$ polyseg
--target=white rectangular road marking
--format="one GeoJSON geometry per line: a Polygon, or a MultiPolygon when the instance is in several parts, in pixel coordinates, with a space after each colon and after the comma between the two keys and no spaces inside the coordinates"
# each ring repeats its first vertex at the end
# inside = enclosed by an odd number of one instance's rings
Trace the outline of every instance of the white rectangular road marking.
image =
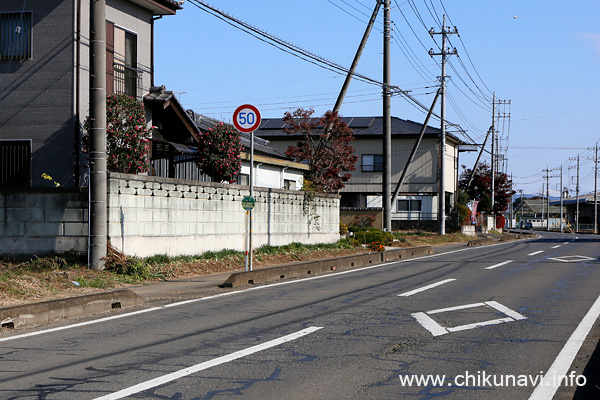
{"type": "Polygon", "coordinates": [[[121,399],[129,396],[167,383],[203,370],[241,358],[254,353],[271,348],[289,341],[291,341],[314,332],[323,327],[310,327],[305,329],[283,337],[273,340],[236,352],[174,372],[130,387],[108,395],[96,398],[95,400],[112,400],[121,399]]]}
{"type": "Polygon", "coordinates": [[[446,329],[440,325],[425,313],[421,312],[417,312],[410,315],[434,336],[440,336],[449,332],[446,329]]]}
{"type": "Polygon", "coordinates": [[[557,245],[550,248],[555,249],[561,247],[561,245],[557,245]]]}
{"type": "Polygon", "coordinates": [[[490,270],[510,263],[514,260],[508,260],[503,262],[502,262],[498,264],[493,265],[485,268],[485,269],[490,270]]]}
{"type": "Polygon", "coordinates": [[[496,309],[497,310],[511,317],[516,320],[521,320],[526,319],[526,317],[515,311],[495,301],[489,301],[485,302],[485,304],[496,309]]]}
{"type": "Polygon", "coordinates": [[[566,343],[540,383],[534,391],[529,400],[541,400],[552,399],[558,388],[556,384],[562,382],[560,378],[566,376],[571,365],[580,348],[593,326],[600,313],[600,297],[598,297],[566,343]]]}
{"type": "Polygon", "coordinates": [[[440,281],[411,291],[403,293],[398,295],[400,297],[407,297],[426,290],[442,285],[449,282],[455,281],[457,279],[445,279],[447,280],[440,281]]]}
{"type": "Polygon", "coordinates": [[[528,254],[530,256],[536,255],[544,252],[545,251],[541,250],[539,251],[538,251],[528,254]]]}
{"type": "Polygon", "coordinates": [[[421,325],[435,336],[440,336],[450,332],[457,332],[471,329],[521,320],[526,319],[526,317],[515,311],[495,301],[487,301],[489,302],[476,303],[440,309],[424,312],[419,312],[411,314],[421,325]],[[443,327],[427,314],[435,314],[445,312],[468,309],[478,307],[484,307],[486,306],[491,307],[504,314],[508,317],[478,322],[454,327],[443,327]]]}
{"type": "Polygon", "coordinates": [[[483,303],[472,303],[474,304],[469,304],[465,305],[457,306],[446,308],[429,311],[428,310],[427,314],[435,314],[445,312],[460,310],[465,309],[478,307],[485,306],[485,304],[483,303]]]}
{"type": "Polygon", "coordinates": [[[446,328],[449,332],[455,332],[477,328],[491,325],[495,325],[508,322],[513,322],[515,319],[509,317],[497,319],[485,321],[476,323],[470,324],[454,327],[450,327],[446,328]]]}

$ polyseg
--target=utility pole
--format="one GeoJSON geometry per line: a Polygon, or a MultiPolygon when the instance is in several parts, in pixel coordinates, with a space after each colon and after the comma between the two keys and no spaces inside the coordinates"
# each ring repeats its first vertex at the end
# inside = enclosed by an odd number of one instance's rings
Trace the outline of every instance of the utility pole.
{"type": "Polygon", "coordinates": [[[392,144],[391,135],[391,108],[390,49],[391,26],[390,15],[390,0],[384,0],[384,44],[383,67],[383,132],[384,136],[383,147],[384,168],[383,179],[383,195],[382,199],[383,213],[383,227],[385,231],[391,232],[392,228],[391,223],[392,200],[391,185],[391,171],[392,165],[391,148],[392,144]]]}
{"type": "Polygon", "coordinates": [[[492,134],[491,157],[491,201],[492,225],[492,229],[495,230],[496,228],[496,220],[494,207],[495,205],[495,184],[496,160],[497,158],[495,154],[496,144],[495,114],[495,110],[496,102],[495,92],[493,92],[492,113],[492,128],[491,126],[492,134]]]}
{"type": "Polygon", "coordinates": [[[545,172],[545,174],[542,178],[546,178],[546,202],[547,208],[546,206],[547,212],[546,223],[547,227],[547,231],[550,231],[550,226],[549,221],[550,217],[549,192],[549,185],[550,171],[551,171],[548,166],[547,167],[543,172],[545,172]]]}
{"type": "MultiPolygon", "coordinates": [[[[543,220],[545,211],[545,207],[544,196],[543,197],[544,191],[544,185],[542,182],[542,189],[540,195],[540,196],[542,200],[542,213],[541,218],[542,216],[542,222],[543,220]]],[[[542,223],[542,230],[543,228],[543,221],[542,223]]]]}
{"type": "Polygon", "coordinates": [[[106,0],[91,0],[90,5],[90,119],[91,123],[90,132],[90,169],[89,192],[89,209],[88,266],[95,270],[103,270],[105,265],[104,259],[107,254],[107,171],[106,148],[106,15],[106,0]]]}
{"type": "Polygon", "coordinates": [[[594,177],[595,186],[594,191],[594,234],[598,234],[598,194],[597,190],[598,170],[598,143],[597,141],[595,148],[595,159],[594,164],[595,162],[594,177]]]}
{"type": "Polygon", "coordinates": [[[560,231],[562,232],[564,231],[563,224],[563,166],[561,163],[560,168],[560,208],[561,206],[560,213],[560,231]]]}
{"type": "Polygon", "coordinates": [[[449,55],[458,55],[456,48],[451,51],[446,47],[447,35],[458,34],[456,26],[453,31],[446,28],[446,16],[444,13],[443,18],[443,23],[441,32],[436,32],[432,27],[429,32],[432,37],[437,34],[442,35],[442,44],[440,53],[435,53],[431,48],[428,55],[432,56],[437,55],[442,55],[442,74],[440,78],[441,82],[441,131],[438,170],[438,223],[440,235],[445,235],[445,184],[444,180],[445,176],[445,157],[446,135],[446,122],[445,118],[446,100],[446,57],[449,55]]]}
{"type": "MultiPolygon", "coordinates": [[[[509,227],[512,228],[513,228],[512,224],[513,220],[513,196],[515,195],[511,194],[511,196],[509,208],[509,218],[510,222],[509,227]]],[[[511,193],[512,193],[513,183],[513,177],[511,172],[511,193]]]]}
{"type": "Polygon", "coordinates": [[[524,203],[523,190],[521,189],[519,190],[520,194],[521,215],[520,222],[520,228],[523,229],[523,221],[524,203]]]}
{"type": "MultiPolygon", "coordinates": [[[[570,157],[569,160],[575,160],[577,161],[576,170],[577,175],[576,176],[576,202],[575,223],[575,232],[579,232],[579,191],[579,172],[580,160],[579,153],[577,157],[578,158],[570,157]]],[[[571,166],[568,168],[570,169],[573,167],[571,166]]]]}

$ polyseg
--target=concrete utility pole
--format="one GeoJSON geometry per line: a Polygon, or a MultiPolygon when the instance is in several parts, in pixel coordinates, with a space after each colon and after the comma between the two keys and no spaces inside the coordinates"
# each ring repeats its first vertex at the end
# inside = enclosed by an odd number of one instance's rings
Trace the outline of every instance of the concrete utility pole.
{"type": "Polygon", "coordinates": [[[542,188],[540,194],[540,196],[542,200],[542,211],[541,215],[542,219],[542,224],[541,228],[543,229],[543,222],[545,211],[544,191],[544,183],[542,183],[542,188]]]}
{"type": "Polygon", "coordinates": [[[522,230],[523,226],[523,221],[524,203],[523,190],[521,189],[519,190],[520,194],[521,215],[520,222],[520,227],[522,230]]]}
{"type": "Polygon", "coordinates": [[[560,168],[560,208],[561,206],[560,213],[560,231],[562,232],[564,231],[563,222],[563,172],[563,167],[561,163],[560,168]]]}
{"type": "Polygon", "coordinates": [[[391,109],[390,52],[391,23],[390,18],[390,0],[384,0],[384,44],[383,67],[383,134],[384,138],[383,145],[384,170],[383,177],[383,195],[382,199],[383,213],[383,226],[385,231],[391,232],[392,228],[391,219],[392,206],[391,201],[391,175],[392,164],[391,149],[392,145],[391,134],[391,109]]]}
{"type": "Polygon", "coordinates": [[[90,5],[90,118],[91,123],[90,132],[90,170],[89,193],[89,208],[88,267],[97,270],[103,270],[105,265],[104,259],[107,254],[107,173],[106,146],[106,15],[106,5],[105,0],[91,0],[90,5]]]}
{"type": "MultiPolygon", "coordinates": [[[[508,227],[513,228],[512,224],[514,216],[513,213],[513,200],[514,196],[515,195],[511,194],[511,197],[509,207],[509,219],[510,223],[508,227]]],[[[512,193],[513,185],[513,177],[511,172],[511,186],[510,188],[512,193]]]]}
{"type": "Polygon", "coordinates": [[[492,229],[495,230],[496,228],[496,218],[494,209],[495,201],[495,186],[496,158],[497,158],[495,154],[496,144],[495,113],[495,109],[496,101],[495,92],[493,92],[492,113],[492,128],[491,126],[492,134],[491,157],[491,202],[492,224],[492,229]]]}
{"type": "MultiPolygon", "coordinates": [[[[569,160],[575,160],[577,161],[576,168],[576,201],[575,224],[575,232],[579,232],[579,170],[580,160],[579,153],[576,158],[572,157],[569,158],[569,160]]],[[[573,166],[570,166],[567,168],[572,169],[573,166]]]]}
{"type": "Polygon", "coordinates": [[[458,31],[455,26],[453,32],[446,28],[446,16],[444,13],[443,18],[443,23],[441,32],[436,32],[432,27],[429,32],[432,37],[437,34],[442,35],[442,44],[440,53],[435,53],[431,48],[428,55],[432,56],[437,55],[442,55],[442,74],[440,78],[441,82],[441,131],[438,170],[438,226],[440,235],[445,235],[445,184],[444,180],[445,176],[445,157],[446,135],[446,123],[445,119],[446,99],[446,57],[449,55],[457,55],[456,47],[450,52],[446,47],[447,35],[454,34],[458,35],[458,31]]]}
{"type": "Polygon", "coordinates": [[[595,157],[594,164],[595,162],[594,177],[595,186],[594,193],[594,234],[598,234],[598,194],[597,190],[598,170],[598,143],[597,141],[595,148],[595,157]]]}
{"type": "Polygon", "coordinates": [[[547,167],[543,172],[545,172],[545,174],[544,178],[546,178],[546,194],[547,214],[546,223],[547,227],[547,231],[550,231],[549,218],[550,220],[549,190],[549,182],[550,174],[549,176],[550,170],[548,166],[547,167]]]}

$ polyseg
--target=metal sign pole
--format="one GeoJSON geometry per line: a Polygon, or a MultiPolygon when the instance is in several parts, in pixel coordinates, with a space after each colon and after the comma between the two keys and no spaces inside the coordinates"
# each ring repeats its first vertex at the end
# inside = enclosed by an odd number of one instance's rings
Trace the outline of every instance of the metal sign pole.
{"type": "Polygon", "coordinates": [[[249,104],[244,104],[236,109],[233,115],[233,124],[241,133],[251,133],[250,144],[250,154],[249,183],[250,195],[245,197],[242,201],[242,206],[247,212],[246,216],[247,226],[247,240],[245,270],[252,271],[252,258],[253,248],[252,241],[253,225],[252,210],[255,205],[255,200],[253,197],[254,175],[254,131],[260,126],[261,118],[260,112],[256,107],[249,104]]]}
{"type": "MultiPolygon", "coordinates": [[[[250,196],[253,197],[254,173],[253,159],[254,153],[254,131],[251,132],[250,149],[250,175],[249,179],[250,189],[250,196]]],[[[253,226],[252,215],[253,211],[252,208],[249,212],[249,247],[248,254],[249,252],[248,269],[250,271],[252,271],[252,254],[253,250],[252,243],[252,235],[253,231],[252,230],[253,226]]]]}

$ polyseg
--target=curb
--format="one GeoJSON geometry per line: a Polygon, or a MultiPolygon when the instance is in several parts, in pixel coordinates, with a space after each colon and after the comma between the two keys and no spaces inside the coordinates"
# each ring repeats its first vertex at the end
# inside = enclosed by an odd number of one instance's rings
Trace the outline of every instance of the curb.
{"type": "Polygon", "coordinates": [[[225,282],[222,287],[238,287],[280,281],[284,279],[305,277],[335,271],[340,271],[409,258],[417,257],[432,254],[433,250],[432,246],[422,246],[420,247],[393,249],[382,252],[374,253],[367,253],[360,255],[352,255],[327,259],[323,260],[300,262],[276,267],[266,268],[250,271],[233,273],[225,282]]]}
{"type": "Polygon", "coordinates": [[[11,328],[35,326],[55,321],[61,319],[84,316],[88,316],[93,314],[104,313],[114,309],[119,309],[144,304],[144,300],[138,295],[130,290],[122,289],[113,291],[93,294],[69,298],[9,307],[0,308],[0,314],[1,328],[11,328]]]}

